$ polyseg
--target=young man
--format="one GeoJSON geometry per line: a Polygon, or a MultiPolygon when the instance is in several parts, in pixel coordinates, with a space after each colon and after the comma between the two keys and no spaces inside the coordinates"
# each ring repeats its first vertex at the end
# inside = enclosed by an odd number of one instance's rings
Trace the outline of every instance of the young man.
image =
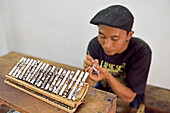
{"type": "Polygon", "coordinates": [[[95,15],[92,19],[90,23],[98,26],[99,33],[97,37],[93,38],[90,42],[88,46],[86,58],[83,65],[84,69],[89,71],[89,78],[88,83],[92,86],[94,82],[97,82],[96,88],[115,93],[126,102],[130,103],[130,106],[137,108],[140,104],[144,102],[144,94],[149,70],[151,61],[151,50],[149,46],[142,40],[138,38],[132,37],[133,33],[132,28],[134,20],[133,16],[129,10],[123,6],[119,5],[114,5],[102,10],[95,15]],[[94,68],[100,73],[94,74],[94,68]]]}

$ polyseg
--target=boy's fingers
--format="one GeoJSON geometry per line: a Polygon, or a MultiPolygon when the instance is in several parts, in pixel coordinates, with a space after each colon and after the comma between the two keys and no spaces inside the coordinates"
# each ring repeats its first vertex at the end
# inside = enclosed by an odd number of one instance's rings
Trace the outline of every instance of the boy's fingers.
{"type": "Polygon", "coordinates": [[[92,62],[93,58],[89,55],[86,55],[86,59],[92,62]]]}
{"type": "Polygon", "coordinates": [[[91,62],[95,63],[93,64],[94,68],[98,70],[99,71],[101,71],[102,68],[100,67],[98,63],[99,63],[98,59],[96,59],[91,62]]]}
{"type": "Polygon", "coordinates": [[[89,71],[89,78],[94,81],[98,81],[98,76],[97,75],[93,75],[92,71],[93,73],[93,68],[90,68],[89,71]]]}
{"type": "Polygon", "coordinates": [[[91,61],[90,63],[90,61],[86,59],[85,61],[84,59],[84,64],[88,67],[93,65],[91,61]]]}

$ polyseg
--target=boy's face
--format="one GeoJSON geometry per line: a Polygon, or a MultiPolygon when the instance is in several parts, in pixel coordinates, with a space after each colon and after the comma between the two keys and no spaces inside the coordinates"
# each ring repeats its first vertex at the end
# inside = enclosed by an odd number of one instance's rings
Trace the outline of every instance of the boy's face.
{"type": "Polygon", "coordinates": [[[99,31],[98,38],[99,42],[101,45],[104,51],[107,55],[111,55],[120,54],[126,50],[128,46],[129,42],[130,39],[134,32],[132,31],[131,30],[128,35],[127,33],[128,32],[122,29],[116,28],[101,24],[99,24],[99,31]]]}

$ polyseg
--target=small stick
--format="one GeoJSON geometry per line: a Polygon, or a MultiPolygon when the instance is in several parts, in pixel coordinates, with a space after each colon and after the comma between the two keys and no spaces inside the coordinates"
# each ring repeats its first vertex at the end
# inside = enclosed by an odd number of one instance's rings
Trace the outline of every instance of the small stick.
{"type": "MultiPolygon", "coordinates": [[[[98,74],[100,73],[93,65],[92,67],[94,71],[93,74],[99,75],[98,74]]],[[[87,55],[90,55],[91,57],[89,50],[87,50],[87,55]]],[[[86,69],[89,70],[89,67],[86,69]]]]}

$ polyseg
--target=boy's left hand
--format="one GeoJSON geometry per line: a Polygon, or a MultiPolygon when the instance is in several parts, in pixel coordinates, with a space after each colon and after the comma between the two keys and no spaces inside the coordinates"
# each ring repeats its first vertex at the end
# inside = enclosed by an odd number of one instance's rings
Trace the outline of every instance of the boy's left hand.
{"type": "Polygon", "coordinates": [[[89,70],[89,78],[92,79],[92,80],[97,82],[103,79],[106,79],[108,76],[109,72],[104,68],[100,67],[98,63],[99,61],[96,59],[92,61],[93,63],[94,68],[95,68],[100,72],[96,75],[97,74],[93,74],[94,69],[91,67],[89,70]]]}

